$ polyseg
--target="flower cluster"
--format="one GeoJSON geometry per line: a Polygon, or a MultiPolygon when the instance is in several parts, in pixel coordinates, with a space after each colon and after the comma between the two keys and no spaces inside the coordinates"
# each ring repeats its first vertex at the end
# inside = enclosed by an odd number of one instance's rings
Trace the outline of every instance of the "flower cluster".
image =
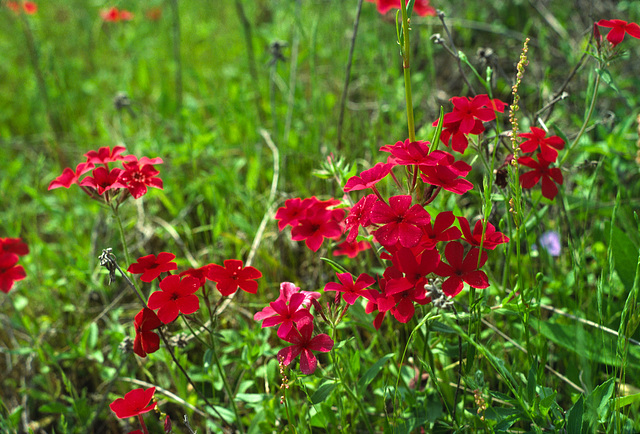
{"type": "MultiPolygon", "coordinates": [[[[376,3],[378,12],[381,14],[386,14],[389,10],[394,9],[399,9],[402,7],[401,2],[403,0],[366,0],[372,3],[376,3]]],[[[430,4],[429,0],[415,0],[413,11],[417,14],[421,16],[436,16],[436,10],[430,4]]],[[[405,4],[409,2],[405,0],[405,4]]]]}
{"type": "Polygon", "coordinates": [[[256,280],[262,277],[261,272],[251,266],[243,267],[243,261],[231,259],[224,261],[224,267],[213,263],[199,268],[188,269],[178,274],[169,274],[178,268],[173,254],[168,252],[161,252],[157,256],[153,254],[141,257],[129,266],[127,271],[133,274],[141,274],[140,279],[144,282],[151,282],[158,279],[160,290],[151,294],[145,307],[139,311],[134,320],[135,335],[133,351],[141,357],[159,350],[159,337],[153,330],[176,320],[180,313],[187,315],[197,312],[200,306],[200,299],[195,293],[205,285],[206,280],[214,281],[218,290],[222,296],[227,296],[236,292],[238,288],[253,294],[257,292],[258,285],[256,280]],[[168,273],[164,278],[160,279],[161,273],[168,273]]]}
{"type": "Polygon", "coordinates": [[[282,360],[283,366],[289,366],[300,354],[300,366],[302,373],[308,375],[313,374],[317,367],[317,359],[312,351],[328,352],[333,348],[334,342],[327,334],[317,334],[314,338],[314,318],[310,311],[311,304],[322,295],[317,292],[302,291],[291,282],[283,282],[280,286],[280,294],[278,298],[262,310],[254,315],[254,320],[262,321],[262,328],[278,326],[277,334],[279,338],[293,345],[281,349],[278,353],[278,360],[282,360]]]}
{"type": "Polygon", "coordinates": [[[564,140],[557,136],[546,137],[546,132],[541,128],[535,127],[531,127],[529,133],[521,133],[519,136],[526,139],[520,146],[520,150],[531,155],[535,152],[537,152],[535,159],[530,156],[524,156],[517,159],[519,164],[533,169],[520,175],[520,181],[522,188],[528,189],[533,187],[541,180],[541,188],[543,196],[549,200],[553,200],[558,192],[556,184],[563,185],[563,176],[559,168],[549,167],[557,161],[558,151],[563,149],[565,144],[564,140]]]}
{"type": "Polygon", "coordinates": [[[63,172],[49,184],[49,190],[61,187],[68,188],[75,183],[93,199],[99,200],[109,204],[116,199],[116,207],[120,204],[130,195],[136,200],[147,193],[147,187],[163,189],[163,181],[157,176],[159,172],[154,166],[164,162],[160,157],[152,158],[143,157],[139,159],[134,155],[122,155],[126,149],[121,146],[116,146],[112,149],[104,146],[97,151],[90,151],[85,154],[86,161],[77,165],[75,170],[66,167],[63,172]],[[109,166],[117,162],[122,162],[122,168],[109,166]],[[84,176],[91,171],[91,175],[84,176]]]}
{"type": "Polygon", "coordinates": [[[31,1],[25,1],[20,3],[16,1],[8,1],[6,4],[8,8],[12,11],[17,14],[23,12],[28,15],[35,15],[38,9],[37,4],[31,1]]]}
{"type": "Polygon", "coordinates": [[[120,8],[120,10],[115,7],[111,7],[110,9],[101,11],[100,14],[102,18],[105,22],[110,22],[129,21],[133,19],[135,15],[131,12],[120,8]]]}
{"type": "Polygon", "coordinates": [[[22,265],[17,265],[20,256],[23,256],[29,253],[29,247],[19,238],[0,238],[0,291],[7,293],[11,290],[15,282],[23,279],[27,276],[22,265]]]}

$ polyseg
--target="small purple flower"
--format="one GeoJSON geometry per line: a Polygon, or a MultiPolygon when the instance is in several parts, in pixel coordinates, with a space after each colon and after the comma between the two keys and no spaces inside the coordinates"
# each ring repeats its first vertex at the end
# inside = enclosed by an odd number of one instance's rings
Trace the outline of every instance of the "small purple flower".
{"type": "Polygon", "coordinates": [[[547,231],[540,236],[539,241],[540,246],[546,250],[550,256],[555,257],[560,256],[561,250],[560,236],[557,232],[553,231],[547,231]]]}

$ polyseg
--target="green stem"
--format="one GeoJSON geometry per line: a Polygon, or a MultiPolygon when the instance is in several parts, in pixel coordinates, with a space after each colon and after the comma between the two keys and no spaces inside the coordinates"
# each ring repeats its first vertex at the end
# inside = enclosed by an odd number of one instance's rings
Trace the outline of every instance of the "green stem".
{"type": "Polygon", "coordinates": [[[226,377],[226,373],[220,363],[219,359],[215,350],[215,348],[211,348],[211,352],[214,360],[219,371],[223,382],[224,387],[226,391],[235,414],[239,429],[240,433],[244,432],[244,430],[239,412],[234,399],[233,393],[226,377]]]}
{"type": "Polygon", "coordinates": [[[414,143],[415,139],[415,126],[412,99],[410,71],[410,48],[408,19],[406,5],[406,0],[402,0],[401,2],[403,38],[403,46],[402,51],[405,89],[408,127],[409,141],[414,143]]]}

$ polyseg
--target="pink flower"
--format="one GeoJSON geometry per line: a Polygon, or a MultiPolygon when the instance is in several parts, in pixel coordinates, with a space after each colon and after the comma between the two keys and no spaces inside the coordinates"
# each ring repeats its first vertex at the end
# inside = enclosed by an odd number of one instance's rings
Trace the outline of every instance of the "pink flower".
{"type": "Polygon", "coordinates": [[[485,273],[479,270],[487,260],[487,254],[483,250],[482,254],[478,248],[473,248],[464,256],[464,247],[461,243],[454,241],[447,244],[445,248],[445,256],[449,264],[441,261],[435,271],[439,276],[447,278],[442,285],[443,292],[449,297],[453,297],[460,293],[465,283],[472,287],[482,289],[489,287],[488,279],[485,273]]]}
{"type": "Polygon", "coordinates": [[[150,388],[145,390],[143,388],[135,389],[125,394],[124,398],[119,398],[112,402],[110,405],[111,410],[115,413],[118,418],[123,419],[143,414],[152,410],[156,407],[156,402],[151,402],[155,391],[155,387],[150,388]]]}
{"type": "Polygon", "coordinates": [[[159,336],[151,330],[161,327],[162,323],[154,311],[147,307],[145,307],[135,316],[134,320],[135,336],[133,349],[134,353],[140,357],[146,357],[148,354],[153,353],[159,349],[159,336]]]}
{"type": "Polygon", "coordinates": [[[612,45],[614,47],[623,41],[626,33],[635,38],[640,39],[640,27],[638,24],[617,19],[611,20],[601,20],[597,22],[597,25],[603,27],[611,29],[607,35],[606,38],[612,45]]]}
{"type": "Polygon", "coordinates": [[[314,327],[312,319],[301,321],[297,329],[293,327],[284,339],[294,345],[282,349],[278,353],[278,358],[286,367],[296,358],[300,355],[300,367],[303,374],[310,375],[314,373],[317,367],[317,360],[312,351],[330,352],[334,345],[334,341],[326,334],[322,334],[312,337],[314,327]]]}
{"type": "Polygon", "coordinates": [[[61,187],[68,188],[73,184],[77,184],[78,181],[81,176],[95,167],[93,163],[89,163],[85,162],[77,165],[75,172],[70,168],[65,168],[62,174],[53,180],[49,185],[48,190],[50,190],[61,187]]]}
{"type": "Polygon", "coordinates": [[[384,225],[373,233],[375,237],[384,246],[388,245],[392,246],[399,242],[403,247],[413,247],[418,243],[422,235],[421,227],[430,222],[430,217],[426,210],[418,204],[411,207],[412,198],[408,195],[403,196],[394,196],[389,199],[389,205],[381,201],[376,202],[371,213],[371,222],[375,224],[380,224],[384,225]]]}
{"type": "MultiPolygon", "coordinates": [[[[377,8],[379,13],[382,14],[388,13],[387,12],[392,9],[401,9],[401,0],[366,0],[372,3],[377,3],[377,8]]],[[[429,0],[416,0],[414,4],[414,12],[421,16],[436,16],[436,10],[429,4],[429,0]]],[[[405,5],[409,1],[405,0],[405,5]]]]}
{"type": "Polygon", "coordinates": [[[358,232],[360,226],[365,227],[370,224],[370,218],[373,207],[378,197],[374,194],[370,194],[360,199],[350,210],[348,215],[345,220],[345,232],[349,231],[345,241],[352,243],[356,239],[358,232]]]}
{"type": "MultiPolygon", "coordinates": [[[[157,188],[163,190],[163,183],[161,179],[155,176],[160,172],[151,164],[144,164],[143,160],[138,161],[134,156],[135,161],[123,162],[124,170],[120,177],[119,181],[124,184],[134,198],[137,199],[143,196],[147,191],[147,186],[157,188]]],[[[161,164],[162,159],[159,159],[161,164]]]]}
{"type": "Polygon", "coordinates": [[[344,300],[350,305],[353,305],[358,298],[363,295],[364,290],[375,283],[375,279],[367,274],[360,274],[354,283],[353,276],[349,273],[335,273],[341,283],[330,282],[325,285],[324,290],[327,291],[332,291],[341,292],[344,300]]]}
{"type": "Polygon", "coordinates": [[[518,136],[529,139],[521,143],[520,147],[523,152],[531,153],[539,149],[544,160],[551,162],[555,162],[557,158],[558,154],[557,150],[562,150],[565,144],[564,140],[557,136],[551,136],[546,139],[546,133],[542,128],[530,127],[531,133],[523,133],[518,136]]]}
{"type": "Polygon", "coordinates": [[[163,279],[159,284],[161,291],[157,291],[151,294],[148,301],[148,307],[153,310],[159,309],[157,313],[158,317],[164,324],[168,324],[176,319],[179,313],[187,314],[191,314],[195,312],[199,309],[199,298],[194,294],[200,287],[198,278],[187,276],[182,279],[177,275],[170,275],[163,279]]]}
{"type": "Polygon", "coordinates": [[[277,334],[280,338],[284,339],[294,326],[294,324],[306,318],[314,319],[307,307],[306,309],[301,305],[305,300],[305,294],[299,293],[292,294],[288,303],[285,300],[279,299],[269,304],[275,314],[263,319],[262,328],[271,327],[280,324],[277,334]]]}
{"type": "Polygon", "coordinates": [[[133,274],[143,274],[140,278],[143,282],[150,282],[157,278],[162,273],[171,271],[177,269],[177,264],[171,260],[175,259],[175,255],[167,252],[160,252],[157,257],[152,254],[139,258],[136,263],[131,264],[128,268],[127,271],[133,274]]]}
{"type": "Polygon", "coordinates": [[[241,260],[229,259],[224,261],[224,267],[216,264],[211,264],[209,269],[207,278],[217,283],[216,287],[222,296],[227,296],[237,291],[238,287],[247,292],[253,294],[257,293],[258,283],[254,280],[262,277],[262,273],[254,267],[249,266],[243,268],[243,263],[241,260]]]}
{"type": "Polygon", "coordinates": [[[306,215],[307,211],[312,205],[319,201],[314,197],[310,198],[303,199],[297,198],[289,199],[285,201],[285,206],[278,209],[276,213],[275,218],[279,220],[278,225],[279,230],[282,231],[287,226],[295,227],[306,215]]]}
{"type": "Polygon", "coordinates": [[[555,183],[563,185],[563,175],[559,168],[548,168],[551,162],[547,161],[538,153],[538,161],[528,157],[522,157],[518,158],[518,163],[522,165],[534,169],[520,175],[520,181],[522,188],[528,189],[534,187],[542,178],[542,183],[541,188],[543,196],[552,201],[558,193],[558,189],[555,183]]]}
{"type": "MultiPolygon", "coordinates": [[[[304,307],[308,309],[313,300],[318,300],[321,296],[320,292],[308,291],[302,291],[291,282],[282,282],[280,285],[280,292],[279,296],[276,300],[276,302],[283,302],[286,304],[290,302],[293,294],[300,293],[304,295],[304,298],[300,306],[300,308],[304,307]]],[[[254,315],[254,320],[259,321],[271,316],[277,315],[277,313],[270,305],[265,307],[262,311],[258,312],[254,315]]]]}
{"type": "Polygon", "coordinates": [[[97,151],[90,151],[84,154],[85,157],[87,157],[87,163],[100,164],[105,164],[118,161],[125,159],[121,154],[127,149],[122,146],[115,146],[112,151],[108,146],[106,147],[102,147],[97,151]]]}

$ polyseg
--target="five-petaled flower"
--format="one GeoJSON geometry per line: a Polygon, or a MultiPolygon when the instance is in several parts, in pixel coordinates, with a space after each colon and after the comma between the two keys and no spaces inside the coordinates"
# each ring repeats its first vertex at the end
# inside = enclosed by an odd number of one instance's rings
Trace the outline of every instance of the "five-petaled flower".
{"type": "Polygon", "coordinates": [[[211,264],[209,269],[207,279],[217,282],[216,286],[221,295],[226,296],[230,295],[237,291],[238,287],[247,292],[253,294],[257,293],[258,283],[254,280],[262,277],[262,273],[254,267],[248,266],[243,268],[243,263],[241,260],[229,259],[224,261],[224,267],[216,264],[211,264]]]}
{"type": "Polygon", "coordinates": [[[562,150],[565,144],[564,140],[557,136],[546,137],[546,133],[542,128],[534,127],[530,127],[531,133],[522,133],[518,136],[528,139],[519,146],[521,150],[526,153],[532,153],[539,149],[542,156],[546,161],[555,162],[558,155],[558,150],[562,150]]]}
{"type": "Polygon", "coordinates": [[[456,241],[448,242],[445,248],[445,256],[449,264],[441,261],[436,268],[435,273],[439,276],[448,278],[442,284],[442,291],[449,297],[453,297],[460,293],[465,283],[474,288],[483,289],[489,286],[488,278],[484,272],[479,270],[484,265],[487,260],[487,253],[477,248],[473,248],[465,255],[463,245],[456,241]]]}
{"type": "Polygon", "coordinates": [[[403,247],[413,247],[418,243],[422,235],[421,226],[428,224],[430,221],[430,216],[424,208],[418,204],[411,206],[412,197],[407,195],[389,197],[389,204],[381,201],[376,202],[371,213],[371,223],[384,225],[374,232],[376,239],[384,246],[392,246],[399,242],[403,247]]]}
{"type": "Polygon", "coordinates": [[[163,325],[163,324],[152,309],[145,307],[135,316],[134,320],[135,336],[133,349],[134,353],[141,357],[146,357],[146,355],[154,352],[159,349],[159,336],[152,331],[163,325]]]}
{"type": "MultiPolygon", "coordinates": [[[[436,10],[430,5],[429,0],[415,0],[413,11],[420,16],[436,16],[436,10]]],[[[401,9],[401,0],[366,0],[372,3],[377,3],[377,9],[380,14],[384,14],[393,9],[401,9]]],[[[405,0],[406,4],[409,2],[405,0]]]]}
{"type": "Polygon", "coordinates": [[[283,365],[288,366],[300,354],[300,367],[303,374],[310,375],[314,373],[317,367],[317,358],[311,351],[329,352],[333,348],[334,342],[327,334],[319,334],[312,338],[314,328],[312,319],[309,318],[301,320],[298,324],[298,328],[293,327],[283,339],[288,342],[294,345],[281,349],[278,353],[278,360],[282,360],[283,365]]]}
{"type": "Polygon", "coordinates": [[[336,273],[340,283],[330,282],[326,284],[324,290],[327,291],[334,291],[341,292],[343,298],[348,305],[353,305],[358,298],[368,293],[364,290],[376,282],[374,278],[364,273],[359,275],[354,283],[353,275],[349,273],[336,273]]]}
{"type": "Polygon", "coordinates": [[[148,301],[148,307],[153,310],[159,309],[157,313],[158,317],[164,324],[168,324],[176,319],[179,313],[187,314],[191,314],[195,312],[199,309],[199,300],[198,296],[194,294],[200,287],[200,283],[199,279],[195,277],[187,276],[181,279],[179,275],[170,275],[163,279],[159,284],[161,291],[157,291],[151,294],[148,301]]]}
{"type": "Polygon", "coordinates": [[[297,323],[305,318],[313,318],[308,308],[303,306],[306,299],[305,294],[299,292],[291,294],[289,300],[280,298],[275,301],[270,303],[269,307],[274,314],[265,318],[261,315],[256,314],[253,318],[264,318],[262,328],[271,327],[280,324],[277,334],[280,338],[284,339],[289,333],[294,326],[294,323],[297,323]]]}
{"type": "Polygon", "coordinates": [[[147,186],[157,188],[163,190],[163,183],[161,179],[156,176],[160,173],[153,165],[163,163],[161,158],[152,159],[153,163],[148,163],[146,156],[139,160],[134,155],[132,160],[123,163],[124,170],[121,175],[119,181],[124,184],[134,198],[137,199],[147,193],[147,186]]]}
{"type": "Polygon", "coordinates": [[[563,185],[563,175],[559,168],[548,168],[551,162],[547,161],[538,153],[538,162],[530,157],[521,157],[517,160],[519,164],[534,169],[520,175],[520,181],[522,188],[528,189],[534,187],[542,178],[541,188],[543,196],[552,201],[558,193],[558,189],[555,183],[563,185]]]}
{"type": "Polygon", "coordinates": [[[619,19],[605,20],[604,19],[597,22],[597,25],[602,27],[611,28],[606,38],[612,45],[614,47],[623,41],[626,33],[635,38],[640,39],[640,27],[638,24],[631,22],[627,22],[619,19]]]}
{"type": "Polygon", "coordinates": [[[162,272],[168,272],[177,269],[177,264],[171,261],[176,258],[174,254],[166,252],[160,252],[157,257],[152,254],[139,258],[136,263],[131,264],[128,268],[127,271],[133,274],[143,274],[140,278],[143,282],[150,282],[157,278],[162,272]]]}
{"type": "Polygon", "coordinates": [[[19,258],[16,254],[8,252],[0,252],[0,291],[7,293],[11,290],[15,282],[24,279],[26,276],[24,269],[21,265],[16,265],[19,258]]]}
{"type": "Polygon", "coordinates": [[[115,413],[118,418],[122,419],[140,415],[148,412],[154,409],[156,405],[156,402],[151,402],[155,391],[155,387],[144,390],[143,388],[135,389],[125,394],[124,398],[119,398],[112,402],[110,405],[111,410],[115,413]]]}
{"type": "Polygon", "coordinates": [[[503,244],[508,242],[510,239],[500,232],[496,231],[494,226],[490,223],[487,222],[486,229],[485,231],[483,220],[478,220],[474,227],[473,233],[471,232],[469,223],[467,219],[463,217],[457,217],[461,228],[464,235],[463,239],[473,246],[481,247],[492,250],[498,245],[503,244]]]}

